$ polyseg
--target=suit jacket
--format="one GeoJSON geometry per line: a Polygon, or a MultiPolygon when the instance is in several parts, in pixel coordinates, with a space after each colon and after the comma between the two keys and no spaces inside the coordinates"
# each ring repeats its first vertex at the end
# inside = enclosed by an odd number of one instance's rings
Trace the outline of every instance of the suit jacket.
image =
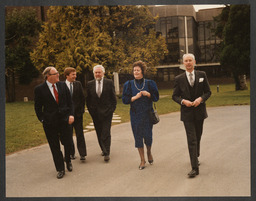
{"type": "Polygon", "coordinates": [[[85,108],[85,97],[82,85],[80,81],[74,81],[73,84],[73,89],[72,98],[74,110],[74,115],[77,116],[82,116],[84,112],[85,108]]]}
{"type": "Polygon", "coordinates": [[[34,91],[35,97],[34,101],[35,103],[34,105],[36,114],[39,120],[45,125],[53,125],[58,122],[63,122],[68,123],[68,120],[70,115],[74,115],[72,102],[70,93],[68,88],[65,83],[60,82],[56,83],[59,99],[59,104],[56,102],[46,82],[44,82],[36,87],[34,91]]]}
{"type": "Polygon", "coordinates": [[[193,100],[190,91],[190,86],[185,72],[175,77],[174,89],[173,92],[172,99],[176,102],[181,105],[181,121],[191,121],[195,119],[200,120],[204,119],[208,117],[206,110],[206,103],[205,105],[206,100],[210,97],[211,93],[211,92],[207,77],[205,73],[206,72],[195,70],[195,72],[194,94],[193,95],[195,99],[193,100]],[[203,101],[196,107],[185,107],[187,106],[181,104],[182,99],[191,100],[189,101],[194,101],[197,97],[202,97],[203,101]]]}
{"type": "Polygon", "coordinates": [[[104,78],[103,79],[103,87],[101,96],[99,98],[96,93],[96,80],[89,81],[87,84],[87,88],[86,89],[87,93],[86,100],[86,104],[89,112],[92,117],[92,118],[96,117],[103,120],[110,115],[112,115],[116,108],[117,101],[116,98],[114,85],[112,80],[104,78]]]}

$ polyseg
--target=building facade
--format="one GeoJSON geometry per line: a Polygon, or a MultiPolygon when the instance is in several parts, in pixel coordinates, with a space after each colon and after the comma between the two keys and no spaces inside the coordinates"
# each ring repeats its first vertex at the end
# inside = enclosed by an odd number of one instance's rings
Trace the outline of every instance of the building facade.
{"type": "Polygon", "coordinates": [[[192,53],[196,56],[197,68],[206,71],[211,76],[219,76],[221,72],[221,68],[217,51],[219,47],[221,40],[215,36],[213,30],[216,26],[214,19],[214,17],[220,14],[223,8],[206,9],[195,12],[193,5],[165,5],[163,6],[148,6],[153,16],[158,16],[158,20],[156,24],[156,28],[157,34],[161,34],[166,40],[167,47],[169,52],[167,56],[162,60],[159,66],[157,66],[157,72],[156,81],[172,81],[176,75],[180,73],[181,69],[184,69],[182,62],[182,56],[186,53],[192,53]]]}

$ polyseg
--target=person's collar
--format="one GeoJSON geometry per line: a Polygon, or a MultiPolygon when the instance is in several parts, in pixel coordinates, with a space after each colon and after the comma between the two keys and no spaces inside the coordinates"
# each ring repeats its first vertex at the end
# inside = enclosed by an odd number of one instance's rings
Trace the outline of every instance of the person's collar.
{"type": "Polygon", "coordinates": [[[66,81],[65,81],[67,85],[70,85],[71,82],[66,79],[66,81]]]}
{"type": "MultiPolygon", "coordinates": [[[[49,87],[52,87],[53,83],[50,83],[47,79],[46,82],[49,87]]],[[[53,84],[56,85],[56,83],[53,84]]]]}
{"type": "MultiPolygon", "coordinates": [[[[189,75],[191,73],[187,71],[186,70],[186,75],[189,75]]],[[[194,70],[191,72],[193,76],[195,74],[194,70]]]]}
{"type": "Polygon", "coordinates": [[[103,81],[103,77],[99,80],[96,79],[96,81],[98,81],[102,82],[103,81]]]}

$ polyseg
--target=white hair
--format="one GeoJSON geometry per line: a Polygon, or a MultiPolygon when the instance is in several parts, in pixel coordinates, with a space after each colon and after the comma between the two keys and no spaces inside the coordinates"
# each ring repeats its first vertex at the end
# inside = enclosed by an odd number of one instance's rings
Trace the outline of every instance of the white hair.
{"type": "Polygon", "coordinates": [[[100,69],[104,72],[102,73],[105,73],[105,68],[101,65],[97,65],[93,67],[93,74],[96,68],[102,68],[100,69]]]}
{"type": "Polygon", "coordinates": [[[193,60],[195,60],[195,56],[193,54],[189,53],[185,54],[183,56],[183,62],[186,56],[187,57],[188,56],[193,58],[193,60]]]}

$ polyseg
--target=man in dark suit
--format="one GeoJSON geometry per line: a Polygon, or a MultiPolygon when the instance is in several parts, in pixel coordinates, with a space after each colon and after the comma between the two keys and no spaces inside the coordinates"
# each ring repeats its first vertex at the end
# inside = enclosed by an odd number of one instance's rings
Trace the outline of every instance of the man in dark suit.
{"type": "Polygon", "coordinates": [[[193,54],[183,54],[183,63],[186,69],[184,73],[175,77],[174,89],[173,92],[172,99],[176,102],[181,105],[181,121],[183,121],[186,132],[191,165],[193,169],[188,173],[189,177],[194,177],[199,174],[199,163],[198,158],[200,154],[200,142],[202,134],[203,129],[203,125],[204,119],[208,117],[206,110],[206,106],[205,101],[210,97],[211,93],[210,87],[208,81],[206,74],[202,71],[194,70],[195,58],[193,54]]]}
{"type": "MultiPolygon", "coordinates": [[[[85,156],[87,155],[86,145],[83,130],[83,116],[85,108],[85,97],[81,82],[77,81],[76,80],[76,69],[71,67],[67,67],[64,71],[64,75],[66,79],[65,83],[68,87],[70,91],[73,103],[74,109],[74,122],[72,125],[75,131],[77,140],[77,148],[80,155],[80,159],[81,161],[85,161],[86,160],[85,156]]],[[[75,148],[73,140],[73,136],[72,138],[71,155],[71,159],[75,159],[75,148]]],[[[72,131],[72,137],[73,135],[73,128],[72,131]]]]}
{"type": "Polygon", "coordinates": [[[59,82],[59,74],[57,70],[53,67],[48,67],[43,71],[43,75],[45,79],[45,82],[37,86],[34,91],[35,96],[34,101],[35,102],[34,106],[36,114],[40,122],[42,122],[45,134],[49,144],[53,158],[56,169],[58,173],[57,176],[58,179],[62,178],[65,174],[63,155],[60,146],[60,141],[64,146],[65,158],[68,171],[72,171],[73,167],[70,158],[71,137],[70,133],[71,125],[74,121],[73,110],[72,102],[69,90],[65,83],[59,82]]]}
{"type": "Polygon", "coordinates": [[[110,155],[111,136],[110,132],[113,113],[115,110],[117,104],[114,85],[112,80],[104,78],[105,69],[102,65],[98,65],[93,68],[94,77],[95,79],[87,83],[87,93],[86,102],[88,110],[93,120],[94,126],[97,134],[98,142],[100,146],[102,151],[102,155],[104,156],[104,161],[108,162],[110,159],[109,155],[110,155]]]}

